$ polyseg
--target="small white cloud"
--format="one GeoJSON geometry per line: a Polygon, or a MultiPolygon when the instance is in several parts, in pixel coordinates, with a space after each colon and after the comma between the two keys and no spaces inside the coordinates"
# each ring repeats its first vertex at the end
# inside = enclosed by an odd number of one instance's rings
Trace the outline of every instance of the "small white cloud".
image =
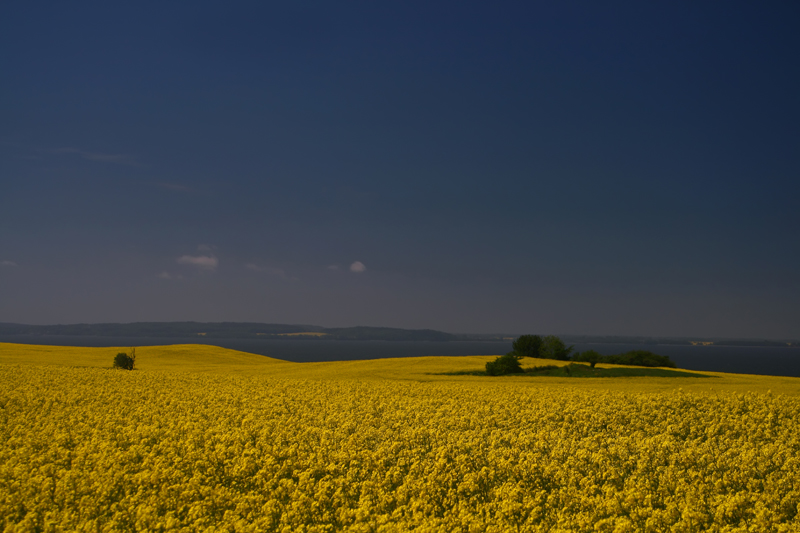
{"type": "Polygon", "coordinates": [[[257,265],[253,263],[245,263],[244,267],[250,270],[257,272],[261,272],[263,269],[257,265]]]}
{"type": "Polygon", "coordinates": [[[218,260],[215,256],[202,255],[198,256],[184,255],[177,259],[177,263],[195,266],[202,269],[212,271],[216,269],[218,265],[218,260]]]}
{"type": "Polygon", "coordinates": [[[363,263],[359,261],[354,261],[350,266],[350,271],[356,273],[361,273],[365,271],[366,271],[366,267],[363,263]]]}
{"type": "Polygon", "coordinates": [[[327,269],[335,271],[339,270],[339,266],[334,264],[327,266],[327,269]]]}
{"type": "Polygon", "coordinates": [[[4,261],[0,261],[0,266],[5,267],[14,267],[18,266],[15,262],[8,260],[2,260],[4,261]]]}
{"type": "Polygon", "coordinates": [[[164,271],[159,274],[158,275],[157,277],[161,279],[182,279],[182,276],[178,275],[173,275],[166,271],[164,271]]]}

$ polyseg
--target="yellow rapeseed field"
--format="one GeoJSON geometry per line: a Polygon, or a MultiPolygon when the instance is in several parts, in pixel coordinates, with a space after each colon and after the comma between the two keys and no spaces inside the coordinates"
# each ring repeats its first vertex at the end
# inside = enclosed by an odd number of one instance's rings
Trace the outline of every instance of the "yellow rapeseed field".
{"type": "Polygon", "coordinates": [[[800,531],[800,379],[716,374],[707,378],[580,378],[447,376],[442,372],[481,368],[487,357],[423,358],[333,363],[297,364],[206,346],[137,348],[137,371],[110,370],[116,348],[61,348],[0,344],[0,522],[5,531],[467,531],[800,531]]]}

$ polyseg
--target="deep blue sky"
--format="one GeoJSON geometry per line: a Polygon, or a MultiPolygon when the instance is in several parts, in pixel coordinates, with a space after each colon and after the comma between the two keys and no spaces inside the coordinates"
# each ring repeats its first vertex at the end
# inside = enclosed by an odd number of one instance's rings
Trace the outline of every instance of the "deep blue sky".
{"type": "Polygon", "coordinates": [[[51,323],[178,320],[241,321],[432,328],[455,332],[515,332],[800,338],[800,34],[797,2],[540,2],[3,2],[0,21],[0,322],[51,323]]]}

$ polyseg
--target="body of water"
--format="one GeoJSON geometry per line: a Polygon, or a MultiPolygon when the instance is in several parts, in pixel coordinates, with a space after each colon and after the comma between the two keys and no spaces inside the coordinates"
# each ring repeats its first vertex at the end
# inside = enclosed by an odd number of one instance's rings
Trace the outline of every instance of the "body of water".
{"type": "MultiPolygon", "coordinates": [[[[0,342],[70,346],[113,347],[204,343],[295,362],[311,362],[429,356],[500,355],[511,350],[511,342],[475,341],[435,342],[405,341],[365,341],[225,339],[115,337],[50,336],[12,335],[0,337],[0,342]]],[[[756,347],[615,344],[575,344],[577,351],[593,349],[604,355],[641,349],[668,356],[681,368],[693,370],[800,377],[800,347],[756,347]]]]}

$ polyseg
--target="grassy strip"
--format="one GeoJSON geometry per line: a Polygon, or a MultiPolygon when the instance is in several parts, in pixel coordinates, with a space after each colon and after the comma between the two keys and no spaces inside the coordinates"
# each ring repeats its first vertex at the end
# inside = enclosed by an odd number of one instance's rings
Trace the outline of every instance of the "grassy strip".
{"type": "MultiPolygon", "coordinates": [[[[545,376],[568,377],[597,377],[602,378],[625,377],[684,377],[701,378],[714,377],[709,375],[670,369],[645,367],[637,368],[624,367],[616,368],[592,368],[588,365],[572,363],[562,366],[551,365],[526,368],[524,373],[517,373],[505,374],[505,376],[545,376]]],[[[438,374],[442,375],[462,375],[487,376],[486,371],[460,371],[438,374]]]]}

